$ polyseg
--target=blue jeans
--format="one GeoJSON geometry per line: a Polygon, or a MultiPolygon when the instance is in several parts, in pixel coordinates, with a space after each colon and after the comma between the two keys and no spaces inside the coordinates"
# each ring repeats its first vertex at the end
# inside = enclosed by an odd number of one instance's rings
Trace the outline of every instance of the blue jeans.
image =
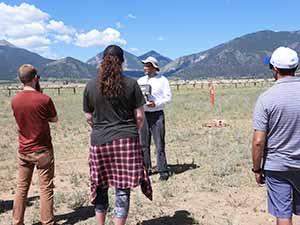
{"type": "Polygon", "coordinates": [[[167,172],[167,163],[165,151],[165,123],[164,112],[162,111],[157,111],[155,112],[145,112],[145,119],[144,124],[140,132],[140,138],[143,151],[144,162],[144,166],[148,169],[151,169],[152,165],[151,164],[151,155],[150,151],[151,139],[151,134],[153,137],[156,149],[157,161],[157,166],[158,170],[161,174],[167,172]]]}
{"type": "MultiPolygon", "coordinates": [[[[130,202],[130,189],[124,189],[116,188],[116,192],[115,193],[116,197],[115,202],[114,217],[117,218],[127,218],[130,202]]],[[[108,188],[97,188],[97,196],[95,202],[95,209],[96,213],[105,213],[107,210],[109,205],[108,194],[108,188]]]]}

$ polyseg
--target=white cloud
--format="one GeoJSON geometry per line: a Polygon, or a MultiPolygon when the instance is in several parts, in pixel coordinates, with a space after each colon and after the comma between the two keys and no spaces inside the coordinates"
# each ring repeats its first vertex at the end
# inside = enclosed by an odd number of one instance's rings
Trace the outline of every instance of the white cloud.
{"type": "Polygon", "coordinates": [[[48,25],[47,26],[48,29],[54,31],[59,34],[67,35],[71,35],[75,33],[76,32],[74,28],[66,26],[62,21],[60,21],[50,20],[48,25]]]}
{"type": "Polygon", "coordinates": [[[33,51],[48,58],[55,59],[61,58],[61,57],[54,53],[53,53],[49,47],[50,46],[43,46],[41,47],[36,47],[32,48],[32,52],[33,51]]]}
{"type": "Polygon", "coordinates": [[[122,22],[117,22],[116,24],[116,28],[119,29],[123,27],[121,23],[122,22]]]}
{"type": "Polygon", "coordinates": [[[0,5],[0,39],[5,39],[15,45],[19,47],[25,48],[38,53],[44,53],[49,50],[49,45],[52,43],[48,36],[48,31],[46,27],[47,22],[51,16],[32,5],[25,3],[23,3],[18,6],[11,6],[6,4],[2,2],[0,5]]]}
{"type": "Polygon", "coordinates": [[[51,48],[48,46],[51,44],[51,40],[49,39],[37,36],[29,36],[31,37],[16,39],[12,39],[14,40],[8,39],[8,41],[19,47],[28,49],[43,56],[48,58],[55,59],[59,58],[59,56],[51,51],[51,48]]]}
{"type": "Polygon", "coordinates": [[[40,23],[33,21],[33,22],[26,24],[21,24],[17,25],[15,24],[8,27],[4,27],[2,28],[6,30],[3,32],[1,34],[11,38],[16,38],[16,39],[30,36],[35,35],[44,35],[48,32],[47,31],[44,26],[40,23]]]}
{"type": "Polygon", "coordinates": [[[27,37],[15,39],[8,39],[8,41],[19,47],[26,48],[33,48],[47,46],[52,43],[51,42],[50,39],[46,38],[47,37],[35,36],[29,36],[27,37]]]}
{"type": "MultiPolygon", "coordinates": [[[[33,5],[25,3],[18,5],[11,5],[1,2],[0,3],[0,40],[4,39],[19,47],[24,48],[39,53],[46,57],[48,56],[55,57],[56,55],[51,52],[51,44],[56,43],[61,43],[74,44],[81,47],[85,47],[103,45],[114,43],[122,45],[126,45],[126,40],[124,40],[118,30],[111,28],[107,28],[101,31],[95,29],[88,32],[77,31],[76,29],[71,26],[67,25],[62,21],[55,20],[48,13],[44,12],[33,5]]],[[[122,26],[120,22],[115,24],[118,29],[122,26]]],[[[132,18],[136,17],[130,14],[132,18]]]]}
{"type": "Polygon", "coordinates": [[[73,39],[71,36],[67,35],[55,35],[54,37],[56,41],[57,42],[61,42],[59,41],[64,42],[68,44],[72,43],[73,39]]]}
{"type": "Polygon", "coordinates": [[[0,5],[0,35],[5,37],[16,38],[20,38],[32,35],[43,35],[47,33],[44,22],[49,18],[49,15],[36,8],[35,6],[23,3],[19,6],[14,6],[6,5],[3,1],[0,5]]]}
{"type": "Polygon", "coordinates": [[[95,29],[92,30],[86,33],[77,34],[77,39],[75,43],[75,45],[82,47],[99,46],[103,46],[114,43],[122,45],[126,45],[126,40],[122,39],[121,36],[120,32],[112,28],[108,28],[103,31],[99,31],[95,29]]]}
{"type": "Polygon", "coordinates": [[[129,14],[126,16],[131,19],[135,19],[138,18],[134,15],[130,13],[131,14],[129,14]]]}
{"type": "Polygon", "coordinates": [[[164,41],[165,40],[164,37],[160,36],[156,39],[159,41],[164,41]]]}
{"type": "Polygon", "coordinates": [[[30,23],[33,21],[43,21],[49,18],[50,17],[47,13],[43,12],[37,8],[33,5],[28,5],[30,4],[24,3],[20,4],[20,6],[11,6],[1,2],[0,5],[0,9],[1,15],[0,13],[1,24],[13,22],[12,23],[20,22],[18,23],[25,24],[30,23]]]}

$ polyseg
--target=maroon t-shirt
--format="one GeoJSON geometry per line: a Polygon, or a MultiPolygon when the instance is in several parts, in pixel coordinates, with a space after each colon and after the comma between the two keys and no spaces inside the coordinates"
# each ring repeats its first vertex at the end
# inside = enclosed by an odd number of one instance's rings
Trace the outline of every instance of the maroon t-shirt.
{"type": "Polygon", "coordinates": [[[30,90],[26,90],[16,94],[13,98],[11,102],[12,109],[18,126],[19,142],[19,152],[25,154],[34,152],[40,150],[48,150],[52,149],[51,137],[50,133],[50,129],[48,120],[56,116],[57,115],[55,107],[50,97],[39,92],[30,90]]]}

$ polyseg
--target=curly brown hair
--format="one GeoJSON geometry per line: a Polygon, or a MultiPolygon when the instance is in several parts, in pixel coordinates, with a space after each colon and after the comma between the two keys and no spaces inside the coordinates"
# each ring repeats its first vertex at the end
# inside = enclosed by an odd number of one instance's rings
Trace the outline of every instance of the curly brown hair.
{"type": "Polygon", "coordinates": [[[122,73],[123,71],[122,66],[122,62],[117,56],[107,55],[103,58],[103,60],[100,67],[99,73],[98,75],[100,88],[102,95],[111,98],[117,97],[121,95],[122,93],[122,87],[123,87],[122,83],[123,79],[122,73]]]}

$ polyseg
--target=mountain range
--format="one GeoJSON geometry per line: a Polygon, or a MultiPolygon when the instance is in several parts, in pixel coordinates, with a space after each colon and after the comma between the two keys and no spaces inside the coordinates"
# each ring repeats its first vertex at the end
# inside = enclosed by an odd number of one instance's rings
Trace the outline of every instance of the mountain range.
{"type": "Polygon", "coordinates": [[[18,48],[7,42],[2,40],[0,44],[0,80],[12,80],[16,78],[17,76],[17,71],[20,66],[21,65],[26,63],[27,64],[31,64],[35,66],[38,70],[42,69],[45,65],[51,62],[53,62],[53,60],[45,58],[37,54],[24,49],[18,48]]]}
{"type": "Polygon", "coordinates": [[[248,34],[199,53],[181,57],[169,63],[162,69],[162,73],[171,75],[185,79],[196,79],[208,77],[239,77],[243,76],[254,77],[260,77],[269,76],[270,72],[268,68],[264,63],[264,59],[268,56],[270,56],[275,49],[280,46],[290,47],[300,53],[300,31],[292,32],[277,32],[266,30],[248,34]]]}
{"type": "MultiPolygon", "coordinates": [[[[11,80],[16,79],[19,66],[26,63],[34,65],[38,70],[42,77],[47,78],[73,79],[90,78],[96,76],[103,54],[103,52],[98,53],[98,54],[87,61],[86,63],[71,57],[68,57],[56,60],[48,59],[41,56],[37,54],[21,48],[19,48],[10,43],[5,40],[0,40],[0,80],[11,80]]],[[[136,56],[124,50],[125,63],[124,61],[124,75],[138,77],[143,75],[143,65],[140,59],[136,56]]],[[[163,60],[161,64],[164,64],[168,58],[163,56],[156,52],[155,54],[160,64],[160,60],[163,60]]],[[[151,51],[145,54],[149,55],[155,51],[151,51]]]]}
{"type": "MultiPolygon", "coordinates": [[[[123,67],[125,71],[141,71],[143,70],[143,66],[141,62],[138,58],[138,57],[126,51],[124,51],[124,56],[125,60],[124,65],[123,67]]],[[[103,52],[100,52],[95,56],[88,60],[87,61],[86,63],[94,66],[97,67],[99,66],[103,56],[103,52]]]]}
{"type": "Polygon", "coordinates": [[[97,73],[97,68],[91,65],[81,62],[81,61],[71,57],[68,57],[53,61],[44,65],[42,69],[40,71],[41,75],[45,77],[50,77],[66,79],[73,79],[90,78],[96,75],[97,73]]]}
{"type": "Polygon", "coordinates": [[[153,50],[150,51],[138,57],[139,60],[144,60],[148,57],[150,56],[154,57],[158,60],[159,64],[160,67],[162,68],[166,65],[172,61],[170,58],[164,56],[157,52],[153,50]]]}
{"type": "MultiPolygon", "coordinates": [[[[200,79],[210,77],[239,77],[243,76],[252,77],[263,77],[270,76],[270,72],[264,62],[265,57],[270,56],[273,50],[280,46],[285,46],[290,47],[300,53],[300,31],[288,32],[289,31],[277,32],[268,30],[264,30],[239,37],[204,51],[198,53],[180,57],[174,60],[164,56],[152,50],[140,56],[136,56],[128,52],[124,51],[125,60],[124,67],[124,74],[131,76],[143,76],[143,67],[141,60],[149,56],[153,56],[158,59],[162,74],[169,76],[174,76],[183,79],[200,79]]],[[[33,64],[39,71],[42,76],[66,79],[72,79],[89,78],[96,75],[103,55],[103,51],[91,58],[85,63],[71,57],[67,57],[59,60],[48,59],[27,50],[19,48],[4,40],[0,40],[0,80],[11,80],[16,78],[19,66],[25,63],[33,64]]]]}

